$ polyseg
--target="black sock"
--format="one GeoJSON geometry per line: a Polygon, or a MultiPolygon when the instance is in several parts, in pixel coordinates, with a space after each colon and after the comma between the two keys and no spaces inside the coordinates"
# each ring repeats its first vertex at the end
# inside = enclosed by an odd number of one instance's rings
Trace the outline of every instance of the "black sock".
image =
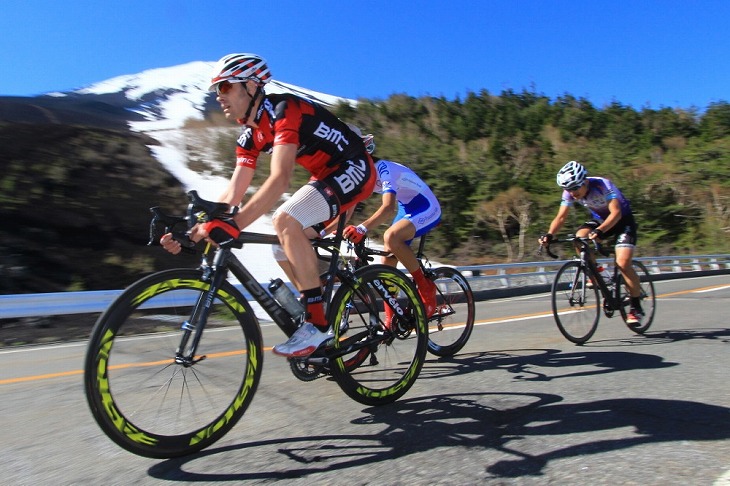
{"type": "Polygon", "coordinates": [[[631,307],[638,312],[642,312],[641,300],[640,297],[631,297],[631,307]]]}
{"type": "Polygon", "coordinates": [[[328,327],[324,311],[322,293],[321,288],[314,288],[302,291],[302,295],[306,306],[306,320],[316,326],[321,331],[326,331],[328,327]]]}

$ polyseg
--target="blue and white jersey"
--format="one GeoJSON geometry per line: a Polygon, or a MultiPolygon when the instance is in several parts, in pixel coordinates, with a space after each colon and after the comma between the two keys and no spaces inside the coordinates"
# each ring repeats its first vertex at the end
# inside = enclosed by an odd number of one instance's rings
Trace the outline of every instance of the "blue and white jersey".
{"type": "Polygon", "coordinates": [[[569,191],[564,190],[562,195],[561,206],[572,206],[577,203],[586,207],[595,219],[601,222],[605,220],[610,213],[609,208],[609,202],[614,199],[618,199],[621,209],[623,218],[632,216],[632,212],[629,200],[625,198],[621,192],[609,179],[598,177],[586,177],[589,185],[585,197],[578,199],[574,198],[569,191]]]}
{"type": "Polygon", "coordinates": [[[417,236],[431,229],[440,222],[441,210],[438,200],[427,184],[409,168],[401,164],[383,159],[375,161],[376,172],[377,176],[374,191],[379,194],[391,193],[395,194],[399,207],[399,212],[393,223],[404,218],[408,219],[416,226],[417,236]]]}

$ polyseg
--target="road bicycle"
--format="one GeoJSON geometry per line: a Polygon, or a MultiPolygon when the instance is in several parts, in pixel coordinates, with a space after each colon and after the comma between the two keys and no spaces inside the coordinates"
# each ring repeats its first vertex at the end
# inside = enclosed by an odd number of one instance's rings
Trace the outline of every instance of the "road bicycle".
{"type": "MultiPolygon", "coordinates": [[[[258,283],[232,251],[246,244],[278,244],[276,236],[242,231],[239,238],[219,247],[205,246],[199,267],[166,270],[144,277],[126,289],[98,319],[92,331],[85,359],[85,394],[93,416],[106,435],[123,448],[140,456],[166,458],[187,455],[209,446],[230,431],[249,407],[261,378],[264,349],[259,321],[243,292],[229,280],[229,271],[286,336],[291,336],[304,319],[304,314],[292,316],[258,283]]],[[[291,358],[292,371],[307,380],[312,369],[330,374],[347,396],[365,405],[381,405],[393,402],[405,394],[418,377],[427,353],[427,328],[425,311],[408,276],[390,266],[375,265],[352,271],[338,259],[345,219],[341,216],[335,236],[313,240],[312,246],[331,253],[324,293],[331,338],[307,358],[291,358]],[[383,323],[385,305],[397,316],[392,323],[383,323]]],[[[155,207],[150,228],[150,242],[157,245],[162,234],[171,233],[190,252],[195,246],[179,228],[219,218],[231,217],[228,205],[202,200],[195,191],[190,191],[186,217],[170,216],[155,207]]]]}
{"type": "MultiPolygon", "coordinates": [[[[550,249],[551,244],[572,244],[578,255],[560,267],[556,274],[552,285],[551,298],[553,314],[558,328],[564,337],[575,344],[583,344],[589,340],[596,331],[602,309],[607,318],[612,318],[617,310],[629,329],[638,334],[644,334],[652,324],[655,312],[656,297],[651,276],[642,262],[633,259],[633,267],[639,277],[641,290],[641,304],[644,315],[640,325],[631,325],[626,322],[630,301],[630,295],[624,279],[616,264],[614,249],[589,239],[570,235],[565,239],[552,241],[544,248],[551,257],[558,258],[550,249]],[[597,253],[607,257],[613,253],[613,274],[608,281],[601,276],[594,257],[597,253]]],[[[539,247],[539,254],[543,247],[539,247]]]]}
{"type": "MultiPolygon", "coordinates": [[[[449,357],[454,355],[465,346],[473,330],[475,317],[475,306],[473,293],[467,280],[459,271],[452,267],[444,266],[433,268],[431,263],[424,253],[426,235],[422,235],[420,239],[416,257],[425,276],[436,284],[437,292],[437,311],[428,318],[428,351],[434,355],[441,357],[449,357]]],[[[362,268],[373,260],[373,256],[389,256],[389,252],[368,247],[363,241],[357,244],[350,244],[356,255],[353,265],[355,269],[362,268]]]]}

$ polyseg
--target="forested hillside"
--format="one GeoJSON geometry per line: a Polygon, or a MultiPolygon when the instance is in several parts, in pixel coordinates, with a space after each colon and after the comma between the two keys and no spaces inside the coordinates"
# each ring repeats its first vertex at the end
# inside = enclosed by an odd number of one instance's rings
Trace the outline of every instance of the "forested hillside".
{"type": "Polygon", "coordinates": [[[146,249],[150,216],[150,201],[168,208],[185,206],[187,199],[179,182],[162,168],[149,152],[147,144],[156,143],[148,137],[122,130],[44,123],[0,123],[0,278],[0,294],[78,290],[120,289],[130,284],[145,272],[180,265],[181,261],[157,249],[146,249]]]}
{"type": "MultiPolygon", "coordinates": [[[[579,161],[587,166],[589,174],[611,178],[631,200],[640,226],[639,255],[686,253],[727,252],[730,248],[730,103],[717,101],[702,112],[695,109],[649,108],[635,109],[617,102],[598,108],[585,99],[565,95],[555,100],[530,92],[506,91],[497,96],[484,91],[467,95],[465,99],[449,100],[442,98],[395,95],[384,101],[360,100],[356,109],[344,104],[337,109],[338,116],[376,135],[376,155],[409,164],[430,184],[441,201],[444,211],[443,224],[434,234],[432,248],[438,248],[441,259],[462,264],[492,261],[533,260],[537,240],[557,211],[561,192],[554,181],[557,170],[570,159],[579,161]]],[[[569,229],[586,219],[585,209],[575,208],[569,229]]]]}
{"type": "MultiPolygon", "coordinates": [[[[718,102],[701,111],[664,108],[636,110],[617,102],[605,107],[594,107],[589,101],[568,95],[552,100],[532,92],[504,92],[497,96],[484,91],[456,99],[394,95],[386,100],[360,100],[357,106],[341,105],[334,109],[340,118],[376,135],[376,155],[409,164],[431,185],[444,206],[443,222],[430,239],[429,257],[460,265],[535,259],[536,240],[557,211],[561,191],[555,184],[555,172],[570,159],[584,163],[591,174],[611,177],[632,201],[640,226],[639,255],[730,252],[730,103],[718,102]]],[[[0,214],[4,223],[0,228],[0,293],[114,289],[128,285],[142,273],[183,263],[158,251],[141,251],[146,241],[150,201],[173,209],[187,203],[181,186],[151,155],[148,146],[156,141],[122,128],[107,128],[80,123],[65,125],[56,115],[45,121],[0,122],[0,214]]],[[[230,124],[214,140],[197,140],[189,149],[188,164],[193,170],[202,171],[212,148],[218,161],[233,161],[233,149],[238,129],[230,124]]],[[[189,122],[189,128],[225,124],[217,109],[204,121],[189,122]]],[[[583,209],[577,208],[568,228],[575,226],[587,217],[583,209]]],[[[263,181],[268,171],[264,159],[253,184],[263,181]]],[[[308,175],[298,168],[295,184],[304,184],[308,175]]],[[[380,203],[378,195],[368,200],[368,213],[380,203]]]]}
{"type": "MultiPolygon", "coordinates": [[[[566,94],[555,100],[527,91],[506,91],[497,96],[484,91],[454,100],[430,97],[415,98],[401,93],[384,100],[359,100],[357,107],[343,104],[334,109],[338,117],[376,135],[376,155],[410,165],[428,182],[442,203],[443,221],[430,240],[430,255],[454,264],[467,264],[534,260],[538,236],[545,231],[558,209],[561,193],[555,181],[557,170],[570,160],[577,160],[587,166],[589,174],[611,178],[631,201],[640,227],[638,255],[665,254],[693,254],[730,251],[730,103],[718,101],[701,112],[697,109],[649,108],[635,109],[617,102],[605,107],[595,107],[587,100],[566,94]]],[[[568,232],[588,218],[584,208],[576,208],[563,231],[568,232]]],[[[232,142],[218,141],[222,157],[231,150],[232,142]]],[[[377,196],[371,198],[365,211],[371,212],[380,202],[377,196]]],[[[260,169],[257,179],[262,181],[268,171],[260,169]]],[[[298,182],[302,183],[307,175],[300,171],[298,182]]]]}

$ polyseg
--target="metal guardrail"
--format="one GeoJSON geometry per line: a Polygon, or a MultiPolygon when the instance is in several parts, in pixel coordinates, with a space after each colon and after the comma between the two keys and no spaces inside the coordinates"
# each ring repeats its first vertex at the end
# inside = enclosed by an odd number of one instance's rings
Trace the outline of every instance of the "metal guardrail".
{"type": "MultiPolygon", "coordinates": [[[[455,267],[467,277],[477,299],[495,298],[505,295],[523,294],[547,291],[557,270],[567,260],[555,260],[506,264],[459,266],[455,267]]],[[[94,313],[103,312],[123,290],[106,290],[100,291],[0,295],[0,319],[94,313]]],[[[730,273],[730,255],[724,254],[710,255],[649,257],[636,258],[644,263],[648,270],[657,280],[688,277],[718,273],[730,273]]],[[[242,291],[246,297],[250,298],[239,283],[237,288],[242,291]]],[[[597,259],[603,263],[611,262],[611,259],[597,259]]]]}
{"type": "MultiPolygon", "coordinates": [[[[496,298],[513,295],[522,295],[549,291],[554,277],[558,270],[567,260],[556,260],[505,264],[495,264],[457,267],[467,278],[477,299],[496,298]]],[[[655,280],[665,280],[723,273],[730,273],[730,255],[724,254],[706,255],[643,257],[634,258],[643,263],[655,280]]],[[[596,260],[605,265],[612,263],[612,258],[600,258],[596,260]]]]}

